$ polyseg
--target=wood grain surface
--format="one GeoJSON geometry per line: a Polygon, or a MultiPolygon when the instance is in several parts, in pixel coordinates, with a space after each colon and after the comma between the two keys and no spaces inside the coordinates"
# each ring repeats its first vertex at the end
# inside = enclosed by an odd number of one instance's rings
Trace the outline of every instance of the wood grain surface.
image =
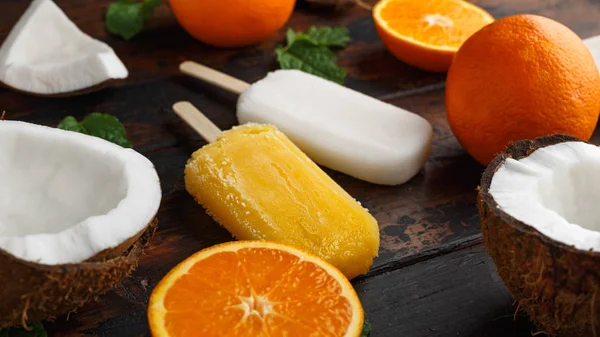
{"type": "MultiPolygon", "coordinates": [[[[476,190],[483,168],[466,154],[449,130],[444,111],[444,75],[423,72],[394,59],[386,50],[379,39],[368,11],[359,7],[333,12],[317,10],[300,3],[287,26],[301,30],[313,25],[344,25],[350,29],[353,40],[349,47],[339,52],[340,62],[348,71],[346,86],[419,114],[432,123],[435,133],[432,155],[424,169],[407,184],[396,187],[376,186],[330,170],[326,170],[337,182],[371,211],[380,223],[381,248],[371,272],[353,281],[373,325],[373,336],[530,336],[535,329],[522,314],[514,315],[513,301],[498,276],[482,244],[475,199],[476,190]]],[[[183,259],[200,249],[232,239],[228,232],[218,226],[184,190],[183,167],[191,153],[206,143],[170,110],[174,102],[188,100],[198,107],[222,130],[237,124],[235,110],[236,96],[179,74],[178,63],[189,59],[214,67],[248,82],[257,81],[276,67],[274,47],[284,41],[284,31],[258,46],[238,49],[216,49],[195,41],[178,26],[167,5],[161,6],[140,35],[126,42],[105,32],[103,20],[109,0],[56,0],[58,4],[83,31],[111,45],[131,72],[129,78],[101,91],[70,98],[38,98],[0,88],[0,108],[7,111],[7,118],[55,126],[67,114],[80,118],[93,111],[114,114],[124,123],[135,148],[154,162],[160,176],[163,190],[159,230],[133,276],[114,291],[74,313],[46,325],[51,336],[109,336],[116,337],[149,336],[146,315],[147,300],[152,289],[167,271],[183,259]]],[[[600,34],[600,0],[473,0],[498,18],[519,13],[534,13],[552,18],[568,26],[583,38],[600,34]]],[[[28,4],[23,0],[0,0],[0,41],[4,38],[28,4]]]]}

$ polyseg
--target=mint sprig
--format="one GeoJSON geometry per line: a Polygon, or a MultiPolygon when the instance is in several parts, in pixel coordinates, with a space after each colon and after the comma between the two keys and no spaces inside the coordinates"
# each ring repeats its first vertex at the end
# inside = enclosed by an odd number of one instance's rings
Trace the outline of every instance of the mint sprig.
{"type": "Polygon", "coordinates": [[[287,33],[287,46],[278,46],[275,51],[279,65],[283,69],[296,69],[342,84],[346,76],[346,71],[341,67],[337,65],[337,57],[330,48],[333,47],[345,47],[351,40],[347,28],[343,27],[316,27],[312,26],[305,32],[295,32],[290,28],[287,33]]]}
{"type": "Polygon", "coordinates": [[[137,0],[117,0],[109,5],[106,16],[105,23],[107,30],[113,34],[118,35],[127,40],[140,33],[143,28],[145,22],[151,15],[156,7],[157,7],[161,4],[161,0],[144,0],[141,2],[137,2],[137,0]]]}
{"type": "Polygon", "coordinates": [[[118,119],[112,115],[99,113],[91,113],[80,122],[77,121],[74,117],[70,116],[63,119],[57,127],[60,129],[77,132],[101,138],[127,148],[133,147],[131,143],[127,138],[125,129],[118,119]]]}
{"type": "Polygon", "coordinates": [[[282,69],[296,69],[342,84],[346,75],[346,71],[337,65],[337,57],[327,47],[315,45],[305,41],[296,41],[290,46],[283,48],[278,48],[276,51],[278,61],[282,69]]]}

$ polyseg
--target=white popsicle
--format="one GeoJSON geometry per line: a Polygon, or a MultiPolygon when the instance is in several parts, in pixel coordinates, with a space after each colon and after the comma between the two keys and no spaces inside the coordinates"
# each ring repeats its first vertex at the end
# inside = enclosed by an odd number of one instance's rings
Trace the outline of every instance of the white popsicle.
{"type": "Polygon", "coordinates": [[[404,183],[415,175],[427,160],[431,148],[432,128],[426,120],[417,115],[380,101],[327,80],[296,70],[280,70],[271,73],[265,78],[257,82],[241,94],[238,103],[237,115],[241,124],[249,122],[268,123],[275,125],[312,159],[319,164],[363,180],[378,184],[393,185],[404,183]]]}
{"type": "Polygon", "coordinates": [[[282,131],[304,152],[318,164],[375,184],[396,185],[404,183],[416,175],[426,162],[430,152],[433,133],[431,125],[420,116],[321,78],[296,70],[278,70],[250,86],[245,83],[200,65],[188,62],[180,67],[186,73],[241,94],[238,101],[237,114],[240,124],[251,122],[273,124],[282,131]]]}

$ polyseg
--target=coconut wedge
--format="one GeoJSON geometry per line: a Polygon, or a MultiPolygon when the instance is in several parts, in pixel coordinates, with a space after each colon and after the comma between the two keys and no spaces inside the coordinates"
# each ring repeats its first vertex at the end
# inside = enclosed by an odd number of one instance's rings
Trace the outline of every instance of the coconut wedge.
{"type": "Polygon", "coordinates": [[[52,0],[34,0],[11,31],[0,48],[0,81],[8,86],[21,91],[39,95],[62,95],[89,91],[109,80],[127,78],[128,71],[112,49],[108,45],[93,38],[82,32],[52,0]]]}
{"type": "Polygon", "coordinates": [[[483,237],[489,253],[493,258],[499,274],[518,302],[521,309],[525,309],[541,330],[556,336],[600,336],[600,148],[569,136],[555,135],[531,141],[522,141],[514,143],[488,166],[482,178],[478,199],[483,237]]]}
{"type": "Polygon", "coordinates": [[[0,230],[0,322],[0,327],[20,324],[28,320],[44,320],[69,312],[117,285],[132,270],[155,228],[155,218],[161,199],[161,190],[158,176],[151,162],[133,150],[124,148],[101,139],[77,133],[22,122],[0,121],[0,230]]]}

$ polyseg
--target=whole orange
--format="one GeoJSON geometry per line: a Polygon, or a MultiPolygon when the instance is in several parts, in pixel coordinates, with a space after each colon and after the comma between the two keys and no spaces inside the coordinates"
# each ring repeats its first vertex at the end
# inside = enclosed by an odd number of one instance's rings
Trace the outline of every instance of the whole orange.
{"type": "Polygon", "coordinates": [[[587,141],[591,138],[600,114],[600,75],[591,53],[580,38],[567,27],[551,19],[533,15],[517,15],[498,20],[482,29],[469,38],[458,51],[449,70],[446,86],[446,101],[447,117],[452,130],[463,147],[480,163],[486,165],[511,142],[523,139],[533,139],[540,136],[558,133],[568,134],[587,141]]]}
{"type": "Polygon", "coordinates": [[[217,47],[237,47],[255,44],[267,39],[278,31],[288,21],[295,6],[295,0],[170,0],[170,5],[178,21],[187,32],[200,41],[217,47]]]}

